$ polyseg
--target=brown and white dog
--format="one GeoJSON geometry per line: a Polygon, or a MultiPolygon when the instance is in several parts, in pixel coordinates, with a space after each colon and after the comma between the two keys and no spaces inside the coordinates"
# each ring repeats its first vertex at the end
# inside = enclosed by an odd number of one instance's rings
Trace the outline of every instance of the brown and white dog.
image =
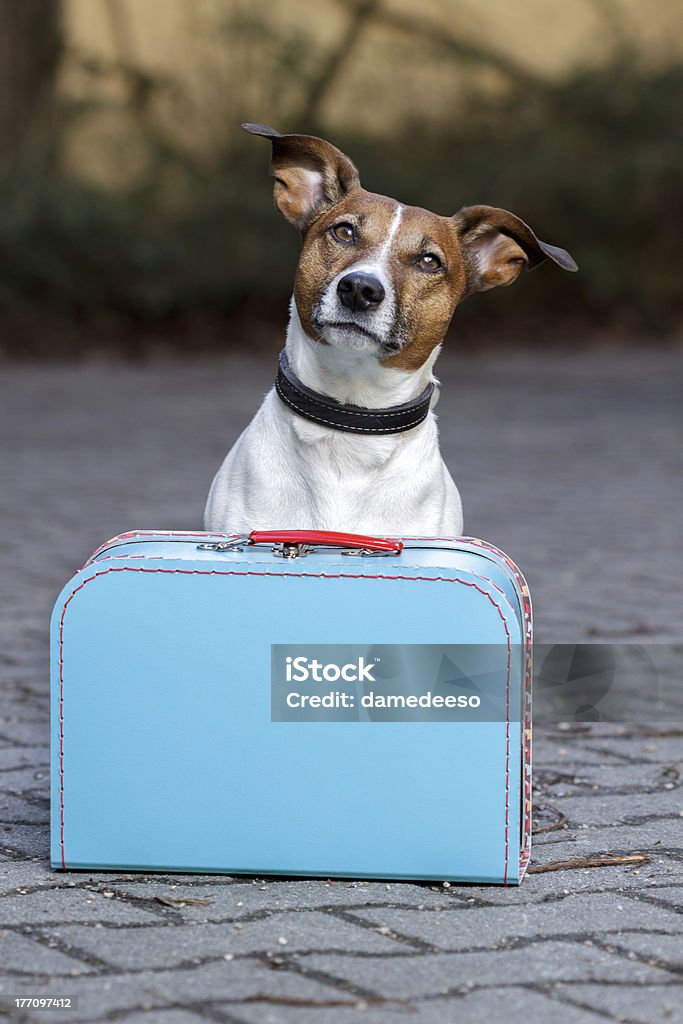
{"type": "Polygon", "coordinates": [[[527,225],[511,212],[487,206],[465,207],[453,216],[442,216],[363,189],[353,162],[327,141],[306,135],[283,135],[268,126],[247,124],[245,130],[271,140],[275,205],[302,234],[303,245],[295,279],[283,368],[274,387],[219,469],[208,496],[204,522],[207,531],[243,533],[253,529],[319,529],[395,535],[461,535],[463,526],[461,499],[439,452],[436,419],[430,409],[435,403],[433,367],[455,308],[469,294],[512,283],[524,268],[532,269],[548,258],[567,271],[578,269],[567,251],[541,242],[527,225]]]}

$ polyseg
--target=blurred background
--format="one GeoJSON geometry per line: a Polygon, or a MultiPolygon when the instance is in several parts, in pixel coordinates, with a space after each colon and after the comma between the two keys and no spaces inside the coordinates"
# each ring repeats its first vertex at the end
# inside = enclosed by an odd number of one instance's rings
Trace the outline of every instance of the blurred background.
{"type": "Polygon", "coordinates": [[[576,278],[546,267],[513,288],[470,299],[455,316],[460,345],[508,342],[604,345],[642,340],[668,347],[680,334],[682,307],[677,213],[683,177],[683,38],[679,0],[576,0],[572,3],[453,0],[176,0],[0,0],[0,354],[28,358],[88,356],[102,351],[143,359],[163,351],[197,354],[245,345],[275,348],[282,334],[298,247],[297,235],[273,210],[267,169],[270,147],[238,130],[240,121],[265,121],[281,130],[324,134],[355,159],[366,187],[448,215],[469,202],[505,206],[527,220],[543,239],[570,249],[582,269],[576,278]]]}

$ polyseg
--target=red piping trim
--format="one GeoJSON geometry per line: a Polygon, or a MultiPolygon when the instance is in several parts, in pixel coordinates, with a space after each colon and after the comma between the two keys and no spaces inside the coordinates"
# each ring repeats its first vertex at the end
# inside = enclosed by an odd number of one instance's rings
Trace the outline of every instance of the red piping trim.
{"type": "Polygon", "coordinates": [[[509,760],[510,738],[509,702],[511,659],[511,639],[506,619],[499,605],[488,592],[473,582],[453,577],[435,577],[391,575],[374,575],[343,573],[334,574],[254,571],[203,570],[169,569],[117,566],[104,569],[85,578],[71,593],[65,602],[61,614],[59,628],[59,775],[60,805],[60,843],[62,868],[66,870],[64,827],[64,734],[63,701],[64,681],[63,636],[66,610],[76,594],[95,578],[114,572],[162,573],[171,574],[222,576],[244,576],[379,579],[457,583],[473,588],[487,598],[497,611],[505,629],[507,646],[506,710],[505,806],[505,862],[503,884],[507,885],[509,854],[509,760]]]}

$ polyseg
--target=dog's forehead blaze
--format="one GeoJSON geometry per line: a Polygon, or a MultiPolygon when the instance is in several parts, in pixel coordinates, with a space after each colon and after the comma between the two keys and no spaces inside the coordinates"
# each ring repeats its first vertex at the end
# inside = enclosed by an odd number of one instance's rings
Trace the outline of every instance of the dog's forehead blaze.
{"type": "Polygon", "coordinates": [[[466,289],[466,266],[453,220],[421,208],[399,204],[396,200],[358,188],[347,195],[313,223],[305,235],[295,281],[294,293],[298,311],[308,329],[317,336],[311,325],[313,309],[331,279],[348,267],[380,255],[392,280],[398,312],[406,342],[401,352],[382,361],[385,365],[398,369],[413,370],[419,368],[442,340],[456,306],[466,289]],[[355,245],[338,244],[330,236],[329,229],[346,218],[357,228],[358,240],[355,245]],[[415,258],[425,251],[436,252],[442,259],[446,269],[438,274],[423,273],[415,268],[415,258]]]}
{"type": "Polygon", "coordinates": [[[435,348],[443,339],[457,305],[467,290],[467,269],[456,228],[453,220],[416,207],[405,207],[400,229],[395,240],[396,262],[391,266],[407,342],[400,352],[381,361],[386,366],[413,372],[424,364],[435,348]],[[418,255],[427,252],[435,254],[442,260],[445,269],[435,274],[424,273],[417,270],[412,262],[399,258],[406,253],[418,255]]]}

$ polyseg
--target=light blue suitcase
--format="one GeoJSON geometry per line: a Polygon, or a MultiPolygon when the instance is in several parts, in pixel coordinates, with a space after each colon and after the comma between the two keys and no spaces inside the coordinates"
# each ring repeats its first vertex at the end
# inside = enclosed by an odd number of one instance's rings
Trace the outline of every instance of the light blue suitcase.
{"type": "Polygon", "coordinates": [[[531,608],[525,580],[507,556],[479,539],[404,538],[394,541],[330,534],[272,532],[241,538],[224,535],[133,532],[114,539],[98,550],[61,591],[52,619],[52,864],[59,869],[174,871],[450,880],[519,883],[529,861],[531,821],[531,608]]]}

